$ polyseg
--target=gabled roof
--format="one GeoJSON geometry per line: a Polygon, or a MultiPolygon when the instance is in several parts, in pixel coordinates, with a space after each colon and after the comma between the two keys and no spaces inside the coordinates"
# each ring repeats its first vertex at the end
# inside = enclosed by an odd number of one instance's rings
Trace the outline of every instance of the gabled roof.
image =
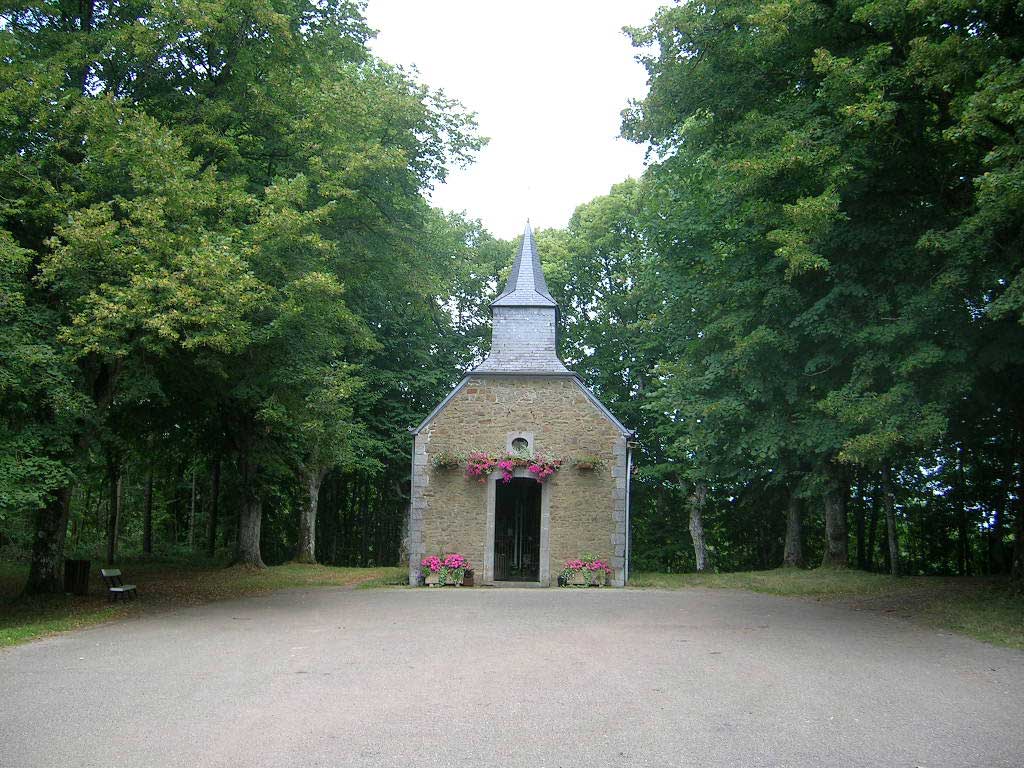
{"type": "Polygon", "coordinates": [[[520,247],[512,267],[505,290],[492,302],[491,306],[533,306],[556,307],[556,303],[548,291],[535,244],[531,225],[527,222],[520,247]]]}
{"type": "MultiPolygon", "coordinates": [[[[587,398],[606,418],[620,433],[623,437],[631,438],[635,435],[634,431],[629,429],[623,425],[586,385],[578,374],[570,373],[570,377],[587,398]]],[[[455,396],[469,383],[475,372],[469,372],[458,384],[434,409],[418,426],[408,428],[411,434],[416,435],[431,423],[446,407],[455,396]]],[[[492,373],[492,376],[501,375],[492,373]]]]}

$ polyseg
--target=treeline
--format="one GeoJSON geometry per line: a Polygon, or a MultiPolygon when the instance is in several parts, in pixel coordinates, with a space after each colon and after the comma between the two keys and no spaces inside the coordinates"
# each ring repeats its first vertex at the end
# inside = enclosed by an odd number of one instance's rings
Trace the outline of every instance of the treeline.
{"type": "Polygon", "coordinates": [[[644,452],[634,498],[633,565],[651,569],[759,568],[814,563],[910,573],[1024,573],[1024,143],[1024,16],[1015,2],[954,3],[946,0],[912,3],[723,0],[664,7],[648,27],[631,31],[649,72],[649,94],[624,112],[625,135],[652,146],[648,172],[578,210],[567,232],[548,233],[540,251],[565,265],[552,265],[566,317],[566,353],[626,423],[639,428],[644,452]]]}
{"type": "Polygon", "coordinates": [[[262,0],[197,5],[43,1],[6,4],[0,13],[0,545],[5,554],[31,550],[28,592],[59,592],[62,557],[72,549],[117,558],[118,550],[226,552],[245,564],[324,556],[334,562],[394,563],[401,538],[402,495],[409,464],[406,426],[443,394],[479,346],[479,327],[449,310],[463,295],[475,303],[496,266],[493,241],[474,224],[431,210],[421,195],[481,147],[472,114],[369,53],[360,3],[262,0]],[[330,506],[316,521],[320,497],[330,506]]]}
{"type": "MultiPolygon", "coordinates": [[[[0,323],[0,552],[32,552],[30,591],[56,591],[63,553],[201,552],[256,565],[293,559],[359,565],[399,562],[409,481],[409,426],[422,419],[486,347],[489,299],[514,250],[474,224],[430,209],[420,194],[480,147],[472,114],[370,55],[359,5],[252,0],[199,7],[118,5],[86,2],[8,5],[0,14],[0,323]]],[[[649,94],[624,112],[624,134],[652,146],[648,171],[578,209],[567,228],[536,234],[550,289],[561,305],[561,353],[641,441],[632,498],[632,565],[641,570],[741,569],[824,564],[890,572],[1024,575],[1024,167],[1024,18],[1015,3],[733,2],[666,5],[646,28],[631,31],[650,73],[649,94]]]]}

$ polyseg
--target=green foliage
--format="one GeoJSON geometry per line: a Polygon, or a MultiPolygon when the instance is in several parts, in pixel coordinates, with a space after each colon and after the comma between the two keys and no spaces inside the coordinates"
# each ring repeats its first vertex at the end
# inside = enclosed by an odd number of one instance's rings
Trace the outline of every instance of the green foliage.
{"type": "MultiPolygon", "coordinates": [[[[91,0],[72,9],[58,2],[16,3],[0,11],[0,186],[0,284],[4,325],[13,329],[0,343],[0,516],[14,514],[7,537],[44,507],[53,523],[51,558],[64,534],[52,497],[73,486],[72,506],[92,506],[97,471],[114,487],[118,478],[152,472],[160,456],[173,459],[161,482],[179,487],[181,476],[224,466],[228,487],[248,499],[265,498],[275,554],[291,533],[277,506],[301,502],[296,475],[321,477],[332,471],[388,477],[385,488],[407,471],[399,445],[403,416],[440,397],[455,369],[453,352],[424,367],[444,334],[457,328],[444,307],[486,238],[477,225],[430,211],[421,194],[482,146],[472,114],[367,52],[368,30],[359,3],[274,0],[116,8],[103,0],[91,0]]],[[[179,489],[164,494],[157,488],[155,521],[179,533],[184,504],[179,489]]],[[[72,511],[72,524],[98,535],[94,519],[72,511]]]]}
{"type": "MultiPolygon", "coordinates": [[[[737,548],[735,514],[752,523],[763,515],[745,499],[766,494],[781,512],[789,495],[814,504],[837,488],[844,498],[852,485],[867,499],[881,467],[921,468],[943,495],[960,441],[990,441],[979,453],[1012,457],[1002,472],[1003,493],[1020,494],[1014,466],[1024,464],[1019,448],[1021,402],[1010,383],[1021,372],[1017,279],[1021,270],[1020,157],[1014,127],[1020,120],[1020,8],[1001,2],[973,7],[941,1],[925,4],[786,2],[766,5],[744,0],[664,7],[647,28],[631,30],[650,75],[650,93],[625,113],[624,132],[635,140],[652,142],[655,158],[642,181],[642,205],[635,218],[664,299],[647,322],[662,346],[645,406],[666,458],[643,474],[678,489],[675,505],[693,483],[711,484],[710,540],[737,548]],[[973,438],[964,412],[1000,414],[973,438]]],[[[1006,496],[972,524],[976,537],[1008,510],[1006,496]]],[[[679,543],[667,544],[661,565],[686,565],[679,543]]],[[[775,542],[776,524],[762,534],[775,542]]]]}
{"type": "MultiPolygon", "coordinates": [[[[209,524],[211,551],[226,554],[237,545],[237,522],[257,509],[268,562],[290,559],[300,534],[296,511],[320,499],[316,555],[333,563],[381,565],[399,559],[409,470],[407,433],[487,351],[489,303],[508,271],[514,248],[465,218],[431,209],[422,195],[482,147],[471,112],[369,53],[361,3],[255,0],[126,7],[90,0],[74,6],[45,0],[0,9],[0,457],[0,544],[55,558],[70,517],[69,550],[93,554],[106,536],[138,549],[147,505],[159,553],[189,549],[209,524]],[[119,486],[123,507],[118,534],[111,523],[119,486]]],[[[578,208],[565,229],[536,233],[549,285],[560,306],[560,354],[625,424],[637,431],[631,498],[633,566],[678,571],[694,567],[688,520],[696,489],[707,489],[702,523],[717,569],[767,568],[781,561],[787,507],[803,508],[805,557],[820,556],[823,500],[845,499],[861,567],[886,568],[883,470],[892,470],[901,556],[909,573],[1003,572],[1024,561],[1024,400],[1024,272],[1021,125],[1024,120],[1020,8],[1002,0],[982,4],[720,0],[667,6],[632,37],[644,48],[651,91],[625,113],[624,134],[653,146],[649,169],[578,208]]]]}

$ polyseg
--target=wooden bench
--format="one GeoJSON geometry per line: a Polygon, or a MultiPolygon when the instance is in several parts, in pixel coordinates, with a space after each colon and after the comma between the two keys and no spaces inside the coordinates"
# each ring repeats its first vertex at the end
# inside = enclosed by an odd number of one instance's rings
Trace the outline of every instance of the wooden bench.
{"type": "Polygon", "coordinates": [[[136,588],[134,584],[123,584],[121,571],[117,569],[100,569],[101,576],[108,589],[108,595],[111,600],[117,600],[129,594],[133,599],[136,595],[136,588]]]}

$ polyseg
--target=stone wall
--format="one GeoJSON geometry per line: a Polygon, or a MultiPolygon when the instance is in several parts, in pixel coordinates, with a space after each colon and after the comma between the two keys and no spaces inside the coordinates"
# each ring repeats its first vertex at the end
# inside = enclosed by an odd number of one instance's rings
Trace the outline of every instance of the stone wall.
{"type": "Polygon", "coordinates": [[[590,399],[576,378],[570,376],[522,377],[475,374],[463,383],[449,402],[414,438],[414,474],[409,541],[411,578],[417,574],[422,556],[457,551],[469,557],[481,579],[489,545],[488,515],[493,523],[493,491],[489,500],[488,485],[465,477],[462,470],[437,470],[430,465],[432,456],[443,451],[466,453],[473,450],[496,452],[506,450],[515,435],[529,435],[535,451],[568,460],[559,472],[546,481],[548,572],[553,584],[566,559],[588,552],[611,560],[614,584],[623,584],[625,536],[626,438],[590,399]],[[595,471],[579,471],[571,465],[572,458],[585,454],[601,456],[605,466],[595,471]]]}

